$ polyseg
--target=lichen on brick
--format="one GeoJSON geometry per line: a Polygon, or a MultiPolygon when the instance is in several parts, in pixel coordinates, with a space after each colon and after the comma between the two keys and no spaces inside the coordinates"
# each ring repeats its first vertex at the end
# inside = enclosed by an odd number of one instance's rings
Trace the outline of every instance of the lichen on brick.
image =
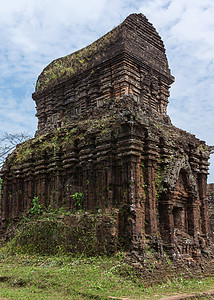
{"type": "MultiPolygon", "coordinates": [[[[193,135],[173,126],[167,112],[169,89],[174,80],[168,65],[163,42],[152,24],[141,14],[132,14],[120,25],[94,43],[83,49],[65,57],[53,61],[39,76],[36,90],[33,96],[37,106],[38,128],[35,138],[17,146],[16,150],[9,155],[2,170],[1,230],[4,231],[10,219],[16,220],[20,215],[27,212],[35,196],[39,198],[43,206],[63,207],[69,212],[74,213],[77,209],[74,195],[81,196],[81,206],[86,212],[108,214],[113,210],[117,211],[112,230],[116,232],[117,239],[113,241],[115,251],[121,247],[142,257],[146,257],[146,248],[150,242],[163,256],[163,248],[174,258],[199,258],[204,253],[210,251],[209,222],[207,214],[206,189],[208,169],[209,147],[193,135]]],[[[105,221],[100,228],[100,240],[106,225],[105,221]]],[[[113,242],[108,240],[109,246],[113,242]]]]}

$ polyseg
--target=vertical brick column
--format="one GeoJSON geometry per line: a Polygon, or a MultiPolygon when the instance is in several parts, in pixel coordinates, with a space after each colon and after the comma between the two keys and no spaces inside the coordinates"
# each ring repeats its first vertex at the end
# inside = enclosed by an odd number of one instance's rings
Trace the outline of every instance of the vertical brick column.
{"type": "Polygon", "coordinates": [[[199,203],[201,201],[193,196],[195,195],[189,194],[189,197],[187,205],[188,226],[188,233],[193,237],[197,237],[197,233],[199,232],[199,220],[200,216],[199,203]]]}
{"type": "Polygon", "coordinates": [[[1,211],[0,220],[1,222],[0,227],[0,231],[1,231],[5,230],[8,223],[8,217],[10,213],[9,208],[9,194],[11,190],[11,182],[12,178],[8,176],[8,174],[9,173],[5,172],[4,180],[5,180],[4,184],[2,185],[1,198],[1,211]]]}
{"type": "Polygon", "coordinates": [[[156,206],[156,197],[155,178],[156,178],[154,166],[154,162],[151,160],[150,159],[147,163],[147,176],[146,180],[147,184],[147,190],[146,203],[147,209],[146,207],[147,215],[147,220],[149,223],[149,232],[147,232],[151,235],[153,235],[157,233],[157,222],[156,217],[157,219],[156,206]]]}
{"type": "Polygon", "coordinates": [[[146,233],[150,235],[155,235],[158,233],[157,224],[157,209],[156,188],[155,184],[156,180],[156,169],[155,169],[157,162],[157,153],[156,146],[158,141],[157,137],[152,134],[148,131],[148,137],[146,143],[144,157],[145,155],[145,172],[144,177],[145,175],[146,193],[146,201],[145,205],[146,223],[147,221],[146,228],[146,233]]]}
{"type": "Polygon", "coordinates": [[[161,204],[159,209],[160,217],[160,232],[165,245],[169,250],[173,247],[174,235],[174,224],[172,210],[173,210],[173,206],[172,202],[167,199],[161,199],[163,200],[161,204]]]}
{"type": "Polygon", "coordinates": [[[200,206],[201,214],[201,222],[202,220],[201,227],[202,233],[205,235],[207,235],[209,230],[208,229],[208,216],[207,211],[208,213],[207,200],[207,175],[205,174],[200,174],[198,178],[199,193],[201,208],[200,206]]]}

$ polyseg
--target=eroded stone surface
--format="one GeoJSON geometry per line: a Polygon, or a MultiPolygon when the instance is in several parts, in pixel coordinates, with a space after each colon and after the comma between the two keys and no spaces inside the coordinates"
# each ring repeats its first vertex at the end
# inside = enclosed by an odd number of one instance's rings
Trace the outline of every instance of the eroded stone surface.
{"type": "Polygon", "coordinates": [[[85,48],[67,56],[55,60],[46,67],[40,75],[37,82],[36,90],[33,96],[37,106],[38,128],[37,134],[39,134],[53,128],[62,126],[68,118],[71,119],[78,117],[88,111],[92,111],[102,106],[106,102],[112,99],[117,99],[124,95],[132,95],[138,103],[145,103],[162,113],[166,113],[169,93],[169,86],[174,80],[169,69],[164,46],[160,37],[152,25],[148,21],[145,16],[133,14],[128,17],[124,22],[101,38],[85,48]]]}
{"type": "Polygon", "coordinates": [[[214,243],[214,184],[212,183],[213,184],[208,184],[207,199],[208,197],[208,211],[210,222],[210,229],[212,234],[213,240],[214,243]]]}
{"type": "Polygon", "coordinates": [[[109,33],[91,45],[66,57],[56,60],[46,67],[39,77],[33,98],[37,106],[38,128],[35,138],[18,146],[14,152],[8,157],[2,171],[3,180],[1,218],[1,227],[3,231],[10,218],[15,219],[21,214],[28,211],[34,196],[38,196],[40,201],[44,206],[65,207],[70,210],[76,210],[75,193],[84,195],[83,209],[88,211],[117,212],[115,227],[118,239],[118,245],[144,256],[148,242],[162,254],[165,248],[174,258],[199,258],[202,252],[207,253],[210,245],[206,195],[209,149],[204,142],[192,135],[173,126],[166,112],[168,103],[169,88],[174,79],[170,73],[163,43],[155,29],[142,14],[132,14],[124,22],[109,33]]]}

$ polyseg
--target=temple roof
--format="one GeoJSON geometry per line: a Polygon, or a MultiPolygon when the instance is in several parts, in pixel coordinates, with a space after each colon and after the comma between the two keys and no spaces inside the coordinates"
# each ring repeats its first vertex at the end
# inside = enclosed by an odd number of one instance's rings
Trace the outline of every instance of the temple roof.
{"type": "Polygon", "coordinates": [[[83,72],[91,69],[123,53],[129,54],[133,57],[153,70],[166,77],[171,84],[174,80],[173,77],[168,66],[168,62],[165,53],[164,45],[159,35],[153,26],[143,14],[131,14],[118,26],[88,46],[80,50],[51,62],[42,72],[38,78],[36,86],[36,93],[40,93],[45,90],[52,89],[57,85],[74,77],[83,72]]]}

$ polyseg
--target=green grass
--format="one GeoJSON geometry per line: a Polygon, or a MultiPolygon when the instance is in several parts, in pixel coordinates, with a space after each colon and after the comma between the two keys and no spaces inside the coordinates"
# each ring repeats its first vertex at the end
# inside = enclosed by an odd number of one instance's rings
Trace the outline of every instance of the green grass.
{"type": "Polygon", "coordinates": [[[110,257],[89,257],[55,256],[47,256],[11,255],[1,250],[0,255],[0,297],[8,299],[106,299],[111,299],[110,297],[134,299],[158,299],[165,295],[170,295],[180,293],[186,293],[203,291],[212,289],[214,285],[214,278],[195,279],[187,280],[181,278],[170,280],[160,285],[155,285],[151,287],[146,287],[142,278],[135,272],[133,268],[124,263],[122,254],[110,257]]]}

